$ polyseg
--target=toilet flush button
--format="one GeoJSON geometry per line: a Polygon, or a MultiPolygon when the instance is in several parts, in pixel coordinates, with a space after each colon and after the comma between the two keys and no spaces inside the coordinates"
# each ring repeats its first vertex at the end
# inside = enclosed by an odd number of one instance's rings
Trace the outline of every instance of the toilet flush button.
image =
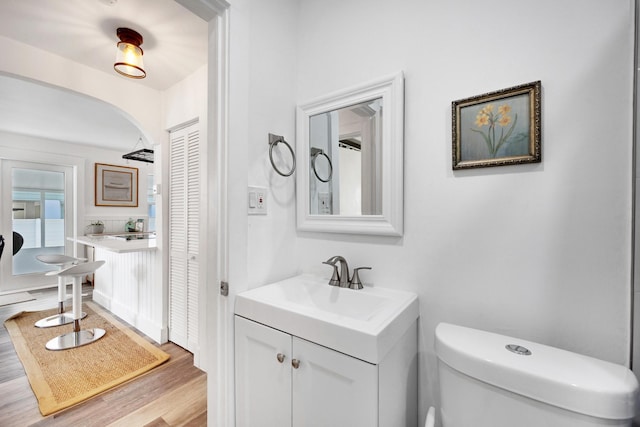
{"type": "Polygon", "coordinates": [[[505,346],[506,349],[516,354],[521,355],[525,355],[527,356],[532,354],[530,350],[525,347],[519,345],[513,344],[509,344],[505,346]]]}

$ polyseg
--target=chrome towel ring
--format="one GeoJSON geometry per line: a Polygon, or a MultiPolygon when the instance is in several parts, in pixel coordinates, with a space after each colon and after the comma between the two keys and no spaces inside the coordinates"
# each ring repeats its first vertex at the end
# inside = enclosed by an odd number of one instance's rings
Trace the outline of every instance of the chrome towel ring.
{"type": "Polygon", "coordinates": [[[296,166],[296,159],[295,154],[292,148],[285,140],[283,136],[276,135],[269,133],[269,146],[270,144],[269,153],[269,158],[272,166],[277,173],[282,176],[287,177],[292,175],[295,170],[296,166]],[[279,143],[283,143],[289,150],[291,154],[292,158],[292,166],[289,172],[283,172],[277,168],[273,159],[273,148],[279,143]]]}
{"type": "Polygon", "coordinates": [[[325,183],[331,181],[333,169],[331,160],[327,154],[321,149],[315,147],[311,147],[311,158],[312,156],[311,162],[313,171],[318,180],[325,183]],[[316,161],[319,156],[323,156],[327,159],[329,166],[329,173],[326,179],[321,178],[318,173],[316,167],[316,161]]]}

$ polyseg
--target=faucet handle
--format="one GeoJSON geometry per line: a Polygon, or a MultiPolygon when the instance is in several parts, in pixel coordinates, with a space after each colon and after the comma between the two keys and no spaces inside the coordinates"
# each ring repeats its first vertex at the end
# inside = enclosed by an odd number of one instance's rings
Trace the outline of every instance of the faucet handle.
{"type": "Polygon", "coordinates": [[[373,268],[369,267],[359,267],[354,269],[354,271],[352,279],[351,279],[349,287],[352,289],[362,289],[363,285],[359,277],[358,269],[359,270],[363,269],[370,270],[373,268]]]}
{"type": "Polygon", "coordinates": [[[328,261],[324,261],[323,264],[329,265],[333,267],[333,274],[328,284],[331,286],[339,286],[340,282],[340,279],[338,271],[338,267],[335,263],[335,260],[333,263],[328,261]]]}

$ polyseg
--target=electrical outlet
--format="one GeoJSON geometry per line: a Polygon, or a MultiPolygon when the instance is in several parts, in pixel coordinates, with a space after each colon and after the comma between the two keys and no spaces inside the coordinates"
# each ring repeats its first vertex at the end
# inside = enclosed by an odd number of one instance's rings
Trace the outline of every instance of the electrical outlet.
{"type": "Polygon", "coordinates": [[[318,196],[318,208],[319,214],[331,214],[332,212],[332,204],[331,193],[319,193],[318,196]]]}
{"type": "Polygon", "coordinates": [[[263,187],[248,186],[248,214],[253,215],[267,215],[267,189],[263,187]]]}

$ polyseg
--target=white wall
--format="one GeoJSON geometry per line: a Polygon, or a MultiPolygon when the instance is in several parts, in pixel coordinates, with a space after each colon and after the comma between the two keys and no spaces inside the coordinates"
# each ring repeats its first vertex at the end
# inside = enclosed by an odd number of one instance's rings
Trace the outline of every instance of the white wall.
{"type": "MultiPolygon", "coordinates": [[[[79,186],[80,193],[78,199],[79,212],[78,233],[84,235],[85,217],[93,220],[100,219],[106,222],[110,220],[133,218],[146,218],[148,211],[146,196],[147,175],[153,173],[152,165],[141,162],[128,162],[122,159],[122,152],[118,150],[108,150],[91,146],[23,135],[0,131],[0,157],[15,158],[15,151],[19,150],[25,153],[23,159],[36,161],[36,154],[40,158],[46,157],[47,153],[58,156],[62,154],[78,159],[82,159],[84,166],[79,177],[82,181],[82,186],[79,186]],[[138,168],[138,192],[139,198],[137,207],[107,207],[95,206],[94,200],[95,188],[94,173],[95,175],[95,162],[108,164],[125,165],[138,168]]],[[[109,231],[124,231],[124,226],[118,230],[106,230],[109,231]]]]}
{"type": "Polygon", "coordinates": [[[229,76],[227,180],[228,184],[227,205],[228,227],[228,273],[226,277],[230,285],[229,296],[226,301],[227,317],[222,323],[227,329],[221,339],[226,339],[227,353],[219,356],[229,380],[226,396],[228,424],[233,425],[234,412],[233,357],[233,318],[234,296],[241,291],[283,278],[293,276],[298,270],[295,223],[295,174],[287,178],[279,176],[272,168],[268,156],[268,133],[274,133],[283,136],[295,148],[295,68],[298,0],[275,0],[269,1],[233,0],[229,12],[229,76]],[[268,215],[247,217],[248,196],[247,185],[267,187],[268,215]]]}
{"type": "MultiPolygon", "coordinates": [[[[183,80],[162,92],[163,126],[164,129],[170,129],[198,118],[202,121],[206,118],[207,106],[207,65],[200,67],[200,68],[183,80]]],[[[206,129],[205,125],[202,129],[206,129]]]]}
{"type": "MultiPolygon", "coordinates": [[[[295,223],[295,175],[283,177],[274,172],[269,160],[268,133],[282,135],[291,146],[295,148],[295,90],[296,72],[295,68],[297,13],[298,8],[296,0],[251,1],[241,0],[233,2],[230,12],[231,21],[230,75],[229,173],[230,281],[237,291],[293,275],[298,270],[295,223]],[[268,215],[247,217],[247,185],[267,187],[268,215]]],[[[278,147],[283,153],[283,158],[289,155],[286,148],[278,147]]]]}
{"type": "Polygon", "coordinates": [[[427,2],[367,0],[234,2],[232,5],[230,167],[238,181],[231,181],[231,192],[237,191],[230,205],[231,266],[236,288],[254,287],[303,270],[324,272],[320,262],[337,253],[346,257],[352,267],[373,265],[361,278],[368,284],[415,291],[420,297],[420,392],[421,420],[428,406],[437,403],[437,376],[433,340],[434,326],[443,321],[480,328],[547,344],[622,364],[629,363],[630,342],[633,37],[633,1],[571,0],[513,1],[506,8],[503,1],[437,0],[427,2]],[[268,165],[266,136],[269,131],[293,140],[294,104],[400,70],[405,72],[405,235],[394,238],[295,232],[293,181],[276,176],[268,165]],[[543,162],[538,164],[452,172],[451,165],[451,101],[541,79],[542,83],[543,162]],[[247,219],[244,167],[250,184],[269,186],[269,215],[247,219]]]}
{"type": "Polygon", "coordinates": [[[3,59],[0,63],[0,71],[20,76],[94,97],[110,104],[118,108],[124,116],[140,127],[147,140],[152,144],[159,144],[165,136],[161,127],[161,96],[159,91],[155,90],[118,76],[109,69],[102,72],[40,49],[0,36],[0,49],[3,53],[3,59]]]}
{"type": "Polygon", "coordinates": [[[353,266],[373,265],[365,280],[376,285],[417,291],[421,302],[421,405],[433,404],[437,391],[433,331],[438,322],[447,321],[541,342],[623,364],[629,363],[630,325],[633,41],[633,1],[568,1],[510,2],[508,7],[496,0],[481,3],[470,1],[393,2],[355,0],[319,2],[301,1],[298,76],[299,101],[402,69],[406,77],[405,154],[405,236],[401,239],[334,237],[299,233],[298,247],[303,270],[336,253],[344,255],[353,266]],[[451,171],[451,101],[540,79],[543,87],[543,160],[542,164],[455,172],[451,171]]]}

